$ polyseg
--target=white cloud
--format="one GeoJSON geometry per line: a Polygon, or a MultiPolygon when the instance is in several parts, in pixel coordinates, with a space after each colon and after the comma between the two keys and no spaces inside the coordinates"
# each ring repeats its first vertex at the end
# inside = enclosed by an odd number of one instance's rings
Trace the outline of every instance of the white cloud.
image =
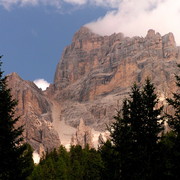
{"type": "Polygon", "coordinates": [[[48,6],[46,5],[57,7],[55,8],[60,8],[62,3],[62,0],[0,0],[0,5],[4,7],[5,9],[9,10],[14,6],[18,6],[22,7],[27,6],[34,6],[43,5],[48,6]]]}
{"type": "Polygon", "coordinates": [[[180,20],[179,22],[180,14],[180,0],[0,0],[0,5],[9,10],[13,6],[35,6],[39,5],[52,6],[56,8],[63,8],[63,4],[70,4],[74,6],[81,6],[88,5],[92,6],[107,7],[107,11],[108,11],[104,17],[101,17],[94,22],[87,24],[90,29],[96,33],[103,35],[109,35],[115,32],[121,32],[130,37],[138,35],[139,36],[145,36],[149,29],[153,29],[159,32],[163,35],[169,32],[173,32],[175,36],[176,41],[180,46],[180,35],[179,31],[180,27],[180,20]]]}
{"type": "Polygon", "coordinates": [[[56,8],[61,8],[62,4],[65,3],[71,4],[74,5],[79,5],[79,6],[87,4],[97,6],[104,6],[113,8],[117,7],[117,6],[121,0],[0,0],[0,5],[9,10],[10,10],[12,6],[22,6],[20,7],[27,6],[33,6],[42,5],[49,6],[47,5],[54,6],[56,8]]]}
{"type": "Polygon", "coordinates": [[[130,37],[138,35],[139,36],[145,36],[149,28],[150,29],[154,29],[162,34],[166,34],[169,32],[173,32],[177,43],[180,44],[180,35],[179,31],[180,27],[180,20],[179,22],[180,14],[180,1],[178,0],[137,0],[123,0],[125,1],[120,1],[118,6],[116,10],[110,11],[103,17],[99,18],[97,21],[87,24],[90,29],[96,33],[103,35],[109,35],[115,32],[121,32],[130,37]]]}
{"type": "Polygon", "coordinates": [[[123,0],[91,0],[93,1],[89,0],[90,3],[95,5],[98,6],[103,6],[113,8],[117,8],[121,2],[123,0]]]}
{"type": "Polygon", "coordinates": [[[49,84],[46,80],[42,79],[36,79],[38,80],[34,80],[34,84],[35,83],[37,87],[41,88],[42,90],[46,90],[47,87],[49,87],[50,83],[49,84]]]}
{"type": "Polygon", "coordinates": [[[82,5],[87,3],[87,0],[64,0],[64,2],[71,3],[71,4],[75,4],[82,5]]]}

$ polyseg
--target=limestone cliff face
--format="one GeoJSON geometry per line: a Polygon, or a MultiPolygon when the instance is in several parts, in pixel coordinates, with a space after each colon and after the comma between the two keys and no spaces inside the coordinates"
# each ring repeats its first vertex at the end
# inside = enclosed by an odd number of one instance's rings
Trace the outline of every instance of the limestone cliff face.
{"type": "Polygon", "coordinates": [[[9,85],[12,89],[13,96],[19,101],[17,110],[17,114],[21,116],[20,124],[24,124],[25,129],[24,134],[26,141],[30,143],[36,151],[49,150],[60,145],[59,137],[62,142],[66,142],[70,140],[72,134],[76,131],[72,143],[84,145],[88,143],[92,145],[92,139],[90,130],[87,126],[92,127],[94,132],[104,131],[107,125],[112,121],[117,109],[121,106],[122,101],[128,94],[133,83],[136,82],[141,85],[147,77],[151,78],[156,87],[160,102],[166,106],[165,98],[171,96],[176,89],[174,74],[178,72],[177,63],[180,63],[180,48],[176,44],[173,34],[169,33],[163,36],[153,30],[148,31],[146,37],[137,37],[129,38],[120,33],[109,36],[102,36],[92,33],[87,27],[82,27],[74,36],[71,45],[65,48],[60,61],[57,66],[54,79],[54,83],[44,92],[37,88],[35,84],[31,82],[22,80],[18,75],[14,73],[8,76],[9,85]],[[84,124],[79,122],[82,117],[84,124]],[[57,133],[54,129],[58,131],[63,131],[57,133]],[[66,127],[68,132],[63,128],[66,127]]]}
{"type": "Polygon", "coordinates": [[[151,78],[156,87],[159,97],[168,97],[176,88],[174,77],[174,75],[177,71],[176,63],[180,61],[179,47],[176,46],[175,40],[173,34],[169,33],[163,36],[153,30],[149,30],[146,37],[137,37],[129,38],[120,33],[109,36],[100,36],[91,32],[88,28],[82,27],[74,36],[71,45],[65,48],[61,59],[57,67],[54,80],[54,84],[50,87],[47,93],[52,96],[61,104],[62,118],[69,124],[76,127],[78,124],[80,118],[83,118],[86,124],[100,130],[105,128],[105,123],[109,123],[113,118],[115,111],[121,103],[122,99],[126,96],[130,88],[134,82],[142,84],[147,77],[151,78]]]}
{"type": "Polygon", "coordinates": [[[139,37],[130,38],[124,37],[121,33],[103,37],[92,33],[89,29],[83,27],[74,36],[72,44],[65,49],[56,71],[55,75],[54,84],[55,92],[58,92],[58,98],[67,100],[68,99],[79,101],[79,102],[84,101],[93,100],[98,97],[116,90],[120,88],[125,89],[132,85],[133,82],[143,82],[145,77],[150,76],[158,85],[160,81],[170,82],[171,75],[167,68],[172,68],[176,66],[175,60],[179,57],[179,51],[177,47],[172,33],[162,36],[153,30],[149,30],[147,35],[145,38],[139,37]],[[158,78],[154,77],[158,75],[158,78]]]}
{"type": "Polygon", "coordinates": [[[16,112],[19,117],[20,115],[20,121],[18,121],[19,126],[20,125],[24,125],[24,133],[23,135],[26,141],[32,145],[33,149],[37,151],[41,154],[44,151],[50,150],[60,145],[60,141],[57,133],[54,129],[52,125],[51,106],[52,106],[50,102],[43,94],[43,93],[33,82],[27,81],[22,80],[16,73],[11,73],[13,74],[8,75],[8,84],[11,89],[12,94],[14,98],[18,100],[18,104],[16,112]]]}
{"type": "Polygon", "coordinates": [[[89,145],[90,148],[93,148],[93,141],[92,143],[93,136],[91,130],[91,128],[85,125],[83,120],[81,117],[80,121],[79,126],[78,124],[77,130],[75,134],[73,134],[71,141],[71,145],[79,145],[83,147],[84,148],[87,146],[85,145],[89,145]]]}

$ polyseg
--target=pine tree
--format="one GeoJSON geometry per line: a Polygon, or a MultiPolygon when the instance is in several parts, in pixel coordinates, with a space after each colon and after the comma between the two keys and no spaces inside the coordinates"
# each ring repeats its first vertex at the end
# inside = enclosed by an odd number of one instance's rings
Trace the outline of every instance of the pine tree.
{"type": "Polygon", "coordinates": [[[19,120],[19,117],[15,117],[15,108],[18,102],[14,100],[11,95],[11,91],[7,86],[7,81],[6,77],[3,77],[3,71],[1,70],[1,66],[2,62],[0,60],[0,179],[5,180],[12,179],[24,179],[24,172],[26,173],[28,172],[22,168],[24,168],[23,166],[25,162],[24,156],[25,154],[26,157],[26,152],[24,155],[24,150],[25,151],[27,146],[26,145],[22,145],[23,140],[22,136],[23,128],[22,126],[18,127],[15,127],[16,122],[19,120]]]}
{"type": "Polygon", "coordinates": [[[115,172],[118,170],[117,166],[118,168],[118,163],[117,159],[119,154],[117,153],[119,152],[115,151],[114,147],[111,141],[109,140],[107,140],[103,145],[99,147],[99,152],[100,152],[103,163],[103,167],[104,166],[101,171],[101,179],[104,180],[102,179],[111,180],[118,179],[119,177],[117,173],[119,172],[115,172]]]}
{"type": "MultiPolygon", "coordinates": [[[[169,99],[171,98],[167,99],[167,100],[170,106],[172,106],[175,111],[174,115],[168,115],[168,124],[179,138],[180,138],[180,88],[179,90],[180,86],[180,76],[178,75],[176,75],[176,84],[178,88],[177,92],[175,93],[173,93],[173,98],[169,99]]],[[[180,68],[180,65],[177,66],[180,68]]]]}
{"type": "Polygon", "coordinates": [[[142,92],[143,103],[144,125],[143,130],[144,128],[144,133],[142,134],[147,134],[143,137],[145,137],[144,141],[147,145],[152,147],[153,144],[156,144],[159,138],[158,134],[163,131],[164,116],[162,116],[162,114],[163,106],[162,106],[159,108],[157,108],[158,102],[159,102],[156,94],[155,93],[155,88],[153,84],[151,83],[149,79],[147,79],[142,92]]]}
{"type": "Polygon", "coordinates": [[[138,129],[141,127],[140,124],[142,113],[142,100],[140,90],[137,86],[136,84],[132,87],[132,91],[130,95],[131,100],[130,98],[129,100],[125,99],[123,102],[123,106],[121,110],[117,111],[117,115],[114,117],[116,121],[112,124],[110,133],[111,135],[111,139],[114,145],[115,150],[117,151],[119,155],[117,159],[117,169],[115,170],[116,174],[113,179],[130,179],[134,176],[135,168],[135,158],[136,154],[135,151],[135,147],[137,143],[137,141],[138,133],[142,132],[138,129]]]}
{"type": "Polygon", "coordinates": [[[143,108],[142,127],[143,132],[142,134],[138,149],[139,155],[141,157],[140,159],[142,166],[141,168],[143,176],[145,179],[149,179],[158,178],[159,174],[159,164],[161,163],[159,160],[159,155],[160,157],[158,144],[160,137],[160,133],[163,132],[164,117],[162,114],[163,107],[162,105],[159,109],[158,107],[158,103],[159,101],[156,94],[155,93],[155,88],[154,86],[149,79],[146,79],[146,81],[142,91],[143,108]]]}
{"type": "MultiPolygon", "coordinates": [[[[171,107],[173,107],[174,111],[174,114],[171,114],[167,115],[168,120],[168,124],[172,130],[173,133],[175,137],[173,141],[171,142],[175,144],[174,145],[172,149],[171,147],[171,160],[170,158],[171,164],[170,162],[171,167],[170,169],[168,165],[168,167],[169,173],[173,175],[173,179],[180,179],[180,171],[179,173],[180,165],[180,129],[180,88],[180,76],[178,75],[176,75],[176,82],[177,88],[178,88],[176,93],[173,93],[173,98],[166,99],[171,107]]],[[[180,64],[179,63],[178,68],[180,68],[180,64]]]]}
{"type": "Polygon", "coordinates": [[[111,129],[111,137],[116,149],[119,153],[119,174],[122,179],[133,179],[133,177],[137,177],[137,179],[152,179],[156,174],[156,162],[153,160],[156,159],[157,154],[155,153],[157,150],[158,135],[162,130],[162,126],[163,118],[161,115],[162,107],[157,109],[158,100],[156,95],[154,91],[155,89],[153,84],[147,79],[145,84],[142,90],[135,84],[132,88],[130,95],[130,99],[123,102],[122,110],[117,112],[119,113],[115,117],[116,121],[112,124],[111,129]]]}

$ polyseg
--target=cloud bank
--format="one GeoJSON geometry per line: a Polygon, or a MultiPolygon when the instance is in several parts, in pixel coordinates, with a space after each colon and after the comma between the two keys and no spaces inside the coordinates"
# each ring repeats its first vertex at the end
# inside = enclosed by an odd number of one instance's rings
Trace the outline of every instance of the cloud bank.
{"type": "Polygon", "coordinates": [[[42,90],[46,90],[47,87],[49,87],[50,83],[49,84],[46,80],[42,79],[36,79],[38,80],[34,80],[34,82],[38,88],[41,88],[42,90]]]}
{"type": "Polygon", "coordinates": [[[35,6],[42,5],[49,6],[53,6],[57,8],[60,8],[62,3],[62,0],[0,0],[0,6],[2,6],[6,9],[9,10],[13,7],[16,6],[20,7],[31,6],[35,6]]]}
{"type": "Polygon", "coordinates": [[[18,6],[22,7],[27,6],[39,6],[37,5],[52,6],[58,9],[63,9],[63,5],[67,4],[78,7],[80,6],[84,7],[88,6],[95,7],[95,6],[102,7],[107,7],[107,12],[105,16],[100,18],[93,22],[86,24],[92,31],[101,35],[109,35],[115,32],[121,32],[130,37],[138,35],[139,36],[145,36],[149,29],[153,29],[159,32],[163,35],[172,32],[175,36],[176,41],[179,46],[180,44],[180,35],[179,31],[180,27],[180,20],[179,22],[180,14],[180,0],[120,0],[0,0],[0,5],[9,10],[11,7],[18,6]]]}
{"type": "Polygon", "coordinates": [[[130,37],[138,35],[139,36],[145,36],[149,29],[153,29],[159,32],[163,35],[172,32],[175,36],[176,41],[179,46],[180,44],[180,20],[179,22],[180,14],[180,0],[137,0],[121,0],[117,6],[117,9],[109,11],[105,16],[100,18],[96,21],[85,25],[90,28],[92,31],[101,35],[109,35],[115,32],[121,32],[130,37]]]}
{"type": "Polygon", "coordinates": [[[118,3],[122,1],[120,0],[0,0],[0,5],[4,7],[5,9],[9,10],[14,6],[22,6],[20,7],[29,6],[36,6],[41,5],[50,6],[54,6],[56,8],[61,8],[64,3],[73,5],[77,6],[76,5],[82,6],[80,5],[87,5],[100,6],[104,6],[108,7],[115,8],[120,4],[118,3]]]}

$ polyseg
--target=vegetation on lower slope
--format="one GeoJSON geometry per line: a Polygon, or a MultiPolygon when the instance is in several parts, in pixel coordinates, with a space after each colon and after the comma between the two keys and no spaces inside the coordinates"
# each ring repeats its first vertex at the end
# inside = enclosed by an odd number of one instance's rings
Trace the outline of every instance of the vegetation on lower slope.
{"type": "MultiPolygon", "coordinates": [[[[158,99],[155,93],[155,87],[148,78],[143,87],[139,87],[135,84],[132,88],[129,99],[124,100],[122,109],[118,111],[115,117],[115,122],[109,127],[110,133],[110,139],[101,145],[98,150],[87,148],[83,149],[79,146],[72,146],[68,153],[62,145],[59,149],[47,154],[41,159],[40,164],[36,166],[32,174],[28,179],[50,179],[79,180],[95,179],[110,180],[130,180],[136,179],[140,180],[167,179],[180,179],[179,169],[180,171],[180,150],[179,129],[180,125],[179,112],[180,114],[179,92],[175,93],[172,99],[168,99],[169,105],[173,106],[175,113],[174,115],[168,115],[163,112],[163,107],[158,107],[158,99]],[[165,120],[168,122],[170,127],[172,128],[170,132],[165,133],[163,125],[165,120]]],[[[179,76],[176,76],[178,88],[180,85],[180,81],[179,76]]]]}
{"type": "MultiPolygon", "coordinates": [[[[18,120],[15,116],[15,111],[16,101],[13,100],[10,93],[10,89],[7,88],[6,79],[2,77],[2,72],[0,69],[0,157],[1,161],[0,166],[0,179],[5,180],[17,179],[40,180],[126,180],[131,180],[135,179],[142,180],[180,179],[180,104],[180,97],[179,90],[173,94],[173,98],[167,100],[170,106],[174,107],[175,115],[168,115],[163,112],[163,107],[158,107],[158,101],[154,86],[148,78],[143,87],[139,87],[135,84],[132,88],[129,98],[124,100],[122,109],[117,111],[117,114],[114,118],[115,120],[109,128],[110,134],[110,139],[100,145],[98,149],[90,149],[87,145],[84,149],[80,146],[71,146],[70,151],[68,151],[62,146],[51,152],[47,152],[41,159],[38,165],[32,164],[32,150],[30,146],[23,143],[22,135],[23,127],[15,128],[15,125],[18,120]],[[165,119],[171,128],[170,132],[164,134],[163,127],[165,119]]],[[[177,83],[177,87],[180,88],[180,77],[176,74],[177,83]]]]}

